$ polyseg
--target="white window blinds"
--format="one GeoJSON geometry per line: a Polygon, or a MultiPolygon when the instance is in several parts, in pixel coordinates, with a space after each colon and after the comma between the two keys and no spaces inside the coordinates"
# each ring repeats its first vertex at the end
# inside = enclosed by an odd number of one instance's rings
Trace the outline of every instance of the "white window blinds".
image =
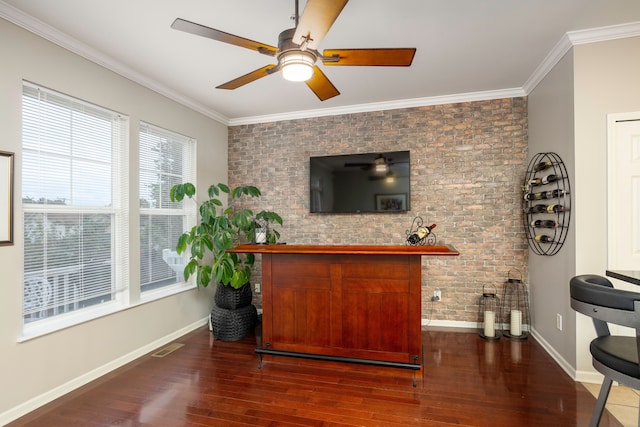
{"type": "Polygon", "coordinates": [[[177,254],[175,250],[179,236],[194,224],[197,206],[190,200],[183,203],[174,203],[170,201],[169,192],[173,185],[186,182],[195,183],[195,142],[192,138],[146,123],[140,123],[140,162],[139,166],[140,176],[140,269],[141,291],[143,292],[183,282],[184,257],[177,254]]]}
{"type": "Polygon", "coordinates": [[[25,323],[46,319],[83,308],[90,308],[121,299],[123,290],[128,288],[128,203],[127,152],[128,118],[114,112],[24,81],[23,90],[22,198],[24,224],[24,281],[23,314],[25,323]]]}

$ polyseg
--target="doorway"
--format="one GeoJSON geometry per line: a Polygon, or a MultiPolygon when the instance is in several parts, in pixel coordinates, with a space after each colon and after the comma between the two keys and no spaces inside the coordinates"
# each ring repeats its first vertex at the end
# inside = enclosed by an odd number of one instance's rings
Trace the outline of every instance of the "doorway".
{"type": "Polygon", "coordinates": [[[640,112],[612,114],[608,115],[608,252],[607,268],[619,270],[640,270],[640,112]]]}

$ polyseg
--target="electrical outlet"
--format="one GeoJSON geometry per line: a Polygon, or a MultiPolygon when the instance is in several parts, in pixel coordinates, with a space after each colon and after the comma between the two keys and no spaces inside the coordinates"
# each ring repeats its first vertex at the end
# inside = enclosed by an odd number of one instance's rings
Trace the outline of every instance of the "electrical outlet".
{"type": "Polygon", "coordinates": [[[255,283],[254,285],[254,289],[255,293],[259,294],[261,291],[261,284],[259,283],[255,283]]]}
{"type": "Polygon", "coordinates": [[[561,331],[563,330],[562,319],[562,315],[558,313],[557,314],[556,323],[557,329],[561,331]]]}
{"type": "Polygon", "coordinates": [[[433,298],[432,296],[432,301],[437,302],[437,301],[441,301],[441,292],[440,288],[435,288],[434,291],[433,298]]]}

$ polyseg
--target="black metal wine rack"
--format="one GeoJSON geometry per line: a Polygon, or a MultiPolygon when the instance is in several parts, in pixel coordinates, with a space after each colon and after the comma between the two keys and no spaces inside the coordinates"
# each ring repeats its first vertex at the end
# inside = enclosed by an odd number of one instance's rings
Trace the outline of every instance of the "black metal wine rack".
{"type": "Polygon", "coordinates": [[[558,253],[565,241],[569,228],[571,213],[571,191],[569,177],[564,162],[555,152],[537,153],[531,160],[528,167],[523,187],[524,211],[524,224],[529,245],[534,252],[539,255],[552,256],[558,253]],[[544,184],[540,182],[551,175],[555,176],[555,181],[544,184]],[[538,220],[546,227],[539,227],[535,225],[538,220]]]}
{"type": "Polygon", "coordinates": [[[413,243],[409,242],[409,236],[415,233],[417,233],[418,229],[424,225],[424,222],[421,216],[416,216],[413,220],[410,228],[405,231],[407,239],[405,241],[407,245],[416,246],[425,246],[423,245],[431,246],[435,245],[437,240],[437,236],[433,231],[429,231],[429,233],[417,242],[413,243]]]}

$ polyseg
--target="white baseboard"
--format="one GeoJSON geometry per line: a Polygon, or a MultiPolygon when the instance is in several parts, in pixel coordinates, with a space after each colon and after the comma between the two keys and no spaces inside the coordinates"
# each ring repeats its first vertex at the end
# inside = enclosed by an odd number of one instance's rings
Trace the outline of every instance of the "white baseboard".
{"type": "Polygon", "coordinates": [[[579,371],[574,368],[562,357],[556,352],[554,348],[533,329],[532,331],[532,335],[545,350],[574,381],[578,382],[598,384],[602,384],[604,377],[603,375],[596,371],[579,371]]]}
{"type": "Polygon", "coordinates": [[[576,379],[576,373],[575,368],[560,355],[534,328],[531,329],[531,335],[556,362],[575,382],[576,379]]]}
{"type": "Polygon", "coordinates": [[[126,364],[196,329],[207,324],[207,318],[204,318],[169,334],[108,363],[69,381],[55,388],[50,390],[0,414],[0,426],[8,423],[27,414],[52,401],[126,364]]]}
{"type": "Polygon", "coordinates": [[[423,317],[421,324],[422,326],[427,327],[432,327],[435,329],[445,328],[449,328],[459,330],[478,330],[479,326],[477,322],[452,321],[448,320],[438,320],[424,319],[423,317]]]}
{"type": "MultiPolygon", "coordinates": [[[[576,371],[576,376],[575,381],[585,383],[602,384],[604,377],[603,375],[596,371],[576,371]]],[[[615,386],[618,383],[614,382],[614,383],[615,386]]]]}

